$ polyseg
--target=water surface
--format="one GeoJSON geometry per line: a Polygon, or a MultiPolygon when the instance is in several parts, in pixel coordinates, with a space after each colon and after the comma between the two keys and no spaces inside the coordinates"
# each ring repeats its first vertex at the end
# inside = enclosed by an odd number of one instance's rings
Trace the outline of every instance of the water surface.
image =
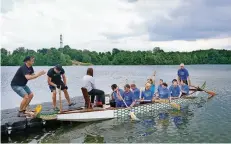
{"type": "MultiPolygon", "coordinates": [[[[204,101],[199,104],[192,105],[183,109],[181,112],[167,111],[162,111],[150,116],[142,117],[140,122],[132,122],[128,121],[120,122],[116,120],[112,120],[90,123],[74,123],[71,125],[61,125],[58,129],[48,130],[41,132],[35,132],[24,136],[24,139],[20,139],[15,137],[10,138],[11,142],[61,142],[66,143],[71,142],[75,143],[88,142],[231,142],[231,117],[230,113],[231,109],[231,65],[192,65],[186,67],[189,71],[193,85],[199,85],[206,81],[207,83],[207,89],[215,91],[217,94],[214,98],[208,101],[204,101]]],[[[176,77],[178,66],[93,66],[95,75],[97,88],[102,89],[107,93],[111,92],[110,87],[111,83],[116,83],[122,86],[126,83],[126,78],[128,83],[135,82],[140,87],[144,85],[145,81],[156,69],[157,73],[157,80],[161,78],[165,81],[170,84],[171,80],[176,77]]],[[[1,67],[1,109],[5,109],[18,107],[21,100],[22,99],[11,90],[10,82],[18,67],[1,67]]],[[[69,91],[71,97],[77,96],[81,96],[81,79],[86,72],[87,67],[70,66],[68,67],[64,67],[67,74],[69,91]]],[[[33,80],[28,83],[29,86],[35,94],[32,104],[40,103],[50,101],[51,103],[51,94],[47,85],[47,77],[45,75],[37,79],[33,80]]],[[[43,70],[47,70],[51,67],[34,67],[35,71],[43,70]]],[[[203,95],[207,96],[204,92],[203,95]]]]}

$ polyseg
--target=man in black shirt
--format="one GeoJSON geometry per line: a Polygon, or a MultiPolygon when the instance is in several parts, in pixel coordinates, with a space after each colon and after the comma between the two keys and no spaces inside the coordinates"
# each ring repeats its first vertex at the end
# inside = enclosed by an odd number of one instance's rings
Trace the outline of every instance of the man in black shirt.
{"type": "Polygon", "coordinates": [[[67,91],[68,88],[66,83],[66,79],[65,72],[61,65],[57,64],[59,65],[57,65],[53,68],[52,68],[47,72],[48,80],[48,84],[50,89],[52,93],[53,107],[54,110],[59,111],[59,110],[56,106],[56,88],[60,89],[60,85],[61,86],[61,90],[63,90],[65,97],[69,105],[70,106],[75,105],[75,103],[71,103],[68,92],[67,91]],[[62,75],[63,80],[62,82],[61,77],[62,75]]]}
{"type": "Polygon", "coordinates": [[[46,73],[44,72],[46,71],[41,71],[35,74],[34,75],[34,70],[32,66],[34,63],[34,57],[31,56],[27,56],[24,60],[24,64],[18,69],[11,82],[11,86],[14,91],[20,96],[23,98],[22,102],[21,102],[19,111],[18,115],[19,117],[24,116],[25,116],[25,113],[26,109],[33,97],[33,94],[30,89],[26,84],[27,84],[28,80],[31,80],[36,78],[46,73]]]}

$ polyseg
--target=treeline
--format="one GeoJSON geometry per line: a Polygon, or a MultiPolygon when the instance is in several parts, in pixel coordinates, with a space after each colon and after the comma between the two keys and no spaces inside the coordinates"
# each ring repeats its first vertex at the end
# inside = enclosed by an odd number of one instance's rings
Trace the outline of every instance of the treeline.
{"type": "Polygon", "coordinates": [[[48,48],[43,48],[36,51],[28,49],[22,47],[18,48],[11,53],[4,48],[1,48],[1,66],[11,66],[22,65],[24,57],[28,55],[32,55],[36,57],[35,65],[40,66],[46,65],[51,66],[56,65],[54,64],[71,65],[77,61],[84,63],[90,63],[94,65],[173,65],[177,65],[182,62],[186,64],[231,64],[231,50],[218,50],[214,49],[204,50],[200,50],[189,52],[165,52],[158,47],[153,48],[153,50],[147,51],[130,51],[120,50],[116,48],[113,49],[112,52],[99,52],[93,51],[72,49],[67,45],[62,48],[57,49],[55,48],[46,49],[48,48]]]}

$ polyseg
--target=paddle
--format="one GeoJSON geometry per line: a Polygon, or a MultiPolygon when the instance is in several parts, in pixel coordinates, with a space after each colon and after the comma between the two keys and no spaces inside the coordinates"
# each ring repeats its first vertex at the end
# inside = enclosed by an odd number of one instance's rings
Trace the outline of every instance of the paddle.
{"type": "MultiPolygon", "coordinates": [[[[133,120],[139,120],[134,113],[132,110],[132,109],[130,110],[130,115],[132,120],[133,119],[133,120]]],[[[129,108],[124,100],[121,96],[122,100],[127,108],[129,108]]],[[[131,108],[131,107],[130,107],[131,108]]]]}
{"type": "MultiPolygon", "coordinates": [[[[160,100],[155,100],[155,102],[164,103],[169,103],[171,107],[175,109],[180,110],[180,105],[174,102],[170,102],[172,101],[168,99],[158,99],[160,100]]],[[[171,99],[171,98],[170,97],[170,99],[171,99]]]]}
{"type": "Polygon", "coordinates": [[[62,112],[62,107],[61,94],[61,84],[60,87],[59,92],[59,96],[60,108],[60,112],[62,112]]]}
{"type": "Polygon", "coordinates": [[[211,96],[215,96],[217,94],[215,92],[206,90],[199,87],[193,86],[191,86],[197,88],[197,89],[205,92],[211,95],[211,96]]]}
{"type": "MultiPolygon", "coordinates": [[[[131,108],[130,113],[131,119],[135,120],[139,120],[136,116],[132,110],[131,108]]],[[[117,90],[117,95],[120,96],[120,97],[125,105],[127,109],[128,108],[129,108],[124,100],[118,91],[117,90]]]]}

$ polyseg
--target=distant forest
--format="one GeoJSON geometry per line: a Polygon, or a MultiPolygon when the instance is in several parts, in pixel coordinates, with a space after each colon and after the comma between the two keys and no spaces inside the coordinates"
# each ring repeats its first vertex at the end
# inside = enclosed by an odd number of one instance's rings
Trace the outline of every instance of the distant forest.
{"type": "Polygon", "coordinates": [[[157,47],[153,48],[153,50],[145,51],[130,51],[122,50],[115,48],[110,52],[99,52],[93,51],[72,49],[67,45],[62,48],[43,48],[36,51],[27,49],[23,47],[18,48],[11,53],[4,48],[1,48],[1,66],[17,66],[23,64],[23,60],[25,56],[29,55],[33,55],[36,59],[35,61],[35,65],[40,66],[52,66],[56,64],[60,64],[65,66],[72,65],[92,65],[90,64],[97,65],[177,65],[181,63],[190,64],[231,64],[231,50],[218,50],[214,49],[204,50],[200,50],[189,52],[164,52],[161,48],[157,47]]]}

